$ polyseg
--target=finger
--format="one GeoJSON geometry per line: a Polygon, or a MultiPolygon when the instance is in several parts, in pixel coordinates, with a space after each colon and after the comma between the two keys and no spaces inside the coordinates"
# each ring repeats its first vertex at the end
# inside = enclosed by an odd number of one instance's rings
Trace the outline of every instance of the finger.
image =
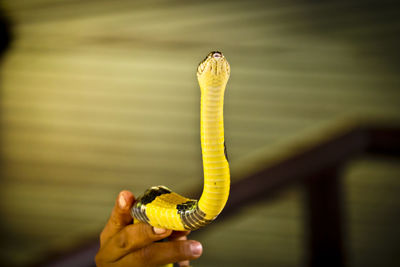
{"type": "MultiPolygon", "coordinates": [[[[173,241],[183,240],[187,240],[187,235],[190,234],[191,231],[174,231],[168,238],[168,240],[173,241]]],[[[182,267],[185,266],[190,266],[190,262],[188,261],[182,261],[178,262],[178,265],[182,267]]]]}
{"type": "Polygon", "coordinates": [[[131,224],[132,220],[130,213],[130,209],[133,204],[135,199],[132,193],[128,191],[124,190],[119,193],[110,217],[107,223],[100,236],[100,244],[103,245],[114,235],[120,231],[124,226],[131,224]]]}
{"type": "MultiPolygon", "coordinates": [[[[178,265],[181,267],[183,267],[190,266],[190,262],[187,260],[183,261],[178,262],[178,265]]],[[[182,240],[180,241],[184,240],[187,240],[187,235],[183,235],[181,236],[175,237],[173,240],[175,241],[182,240]]],[[[171,237],[169,237],[170,241],[171,239],[172,241],[171,237]]],[[[187,234],[190,232],[189,230],[187,234]]]]}
{"type": "Polygon", "coordinates": [[[128,254],[134,251],[142,248],[149,245],[154,242],[166,238],[173,232],[170,230],[159,228],[155,228],[147,224],[143,223],[136,224],[132,224],[127,226],[110,239],[101,250],[97,259],[110,262],[118,260],[128,254]]]}
{"type": "Polygon", "coordinates": [[[129,266],[128,264],[137,263],[143,264],[143,266],[158,266],[167,264],[177,262],[188,260],[192,260],[198,258],[202,253],[202,247],[200,243],[191,239],[190,241],[178,241],[162,242],[154,243],[140,250],[130,254],[123,258],[120,262],[129,266]]]}
{"type": "Polygon", "coordinates": [[[183,236],[187,236],[192,231],[173,231],[171,235],[167,238],[171,241],[177,240],[181,240],[179,238],[183,236]]]}

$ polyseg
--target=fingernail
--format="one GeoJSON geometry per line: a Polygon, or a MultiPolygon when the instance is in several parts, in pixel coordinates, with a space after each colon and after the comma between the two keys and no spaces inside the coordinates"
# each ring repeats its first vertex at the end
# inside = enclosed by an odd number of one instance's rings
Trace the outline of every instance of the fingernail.
{"type": "Polygon", "coordinates": [[[166,233],[167,230],[163,228],[161,228],[153,227],[153,232],[156,234],[162,234],[166,233]]]}
{"type": "Polygon", "coordinates": [[[127,203],[125,198],[123,194],[120,194],[118,201],[119,205],[120,208],[123,209],[125,208],[127,203]]]}
{"type": "Polygon", "coordinates": [[[202,245],[198,242],[191,242],[190,247],[190,249],[193,255],[196,256],[200,256],[202,253],[202,245]]]}

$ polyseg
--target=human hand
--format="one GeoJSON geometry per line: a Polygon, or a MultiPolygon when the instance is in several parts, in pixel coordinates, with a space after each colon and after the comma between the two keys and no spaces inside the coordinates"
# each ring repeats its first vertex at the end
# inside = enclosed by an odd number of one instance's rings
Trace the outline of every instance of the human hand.
{"type": "Polygon", "coordinates": [[[97,267],[116,267],[129,266],[133,267],[146,266],[158,266],[170,263],[179,262],[180,266],[189,266],[189,260],[198,258],[202,253],[202,247],[199,242],[192,240],[187,240],[188,231],[182,232],[156,228],[144,223],[132,224],[132,219],[130,211],[135,199],[131,192],[127,191],[121,191],[117,199],[110,217],[100,236],[100,248],[95,258],[97,267]],[[154,242],[163,239],[168,237],[169,242],[154,242]]]}

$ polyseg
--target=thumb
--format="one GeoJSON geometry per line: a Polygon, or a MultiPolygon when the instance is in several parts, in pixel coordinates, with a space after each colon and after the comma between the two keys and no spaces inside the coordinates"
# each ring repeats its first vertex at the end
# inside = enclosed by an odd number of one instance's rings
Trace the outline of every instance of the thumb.
{"type": "Polygon", "coordinates": [[[130,210],[135,200],[135,199],[132,193],[126,190],[122,190],[119,194],[116,200],[115,205],[113,209],[110,217],[103,231],[100,236],[101,245],[108,241],[108,240],[126,226],[132,223],[132,218],[130,214],[130,210]]]}

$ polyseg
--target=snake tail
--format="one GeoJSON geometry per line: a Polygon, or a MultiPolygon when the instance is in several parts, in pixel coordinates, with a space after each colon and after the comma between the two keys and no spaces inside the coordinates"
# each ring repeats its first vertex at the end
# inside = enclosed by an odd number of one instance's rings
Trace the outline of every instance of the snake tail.
{"type": "Polygon", "coordinates": [[[164,186],[155,186],[145,191],[145,193],[137,199],[130,212],[135,220],[145,222],[153,226],[180,231],[189,230],[195,230],[208,224],[214,220],[223,209],[228,199],[230,188],[230,173],[224,137],[224,124],[223,115],[224,93],[230,74],[230,66],[222,52],[215,51],[210,53],[199,65],[197,69],[197,76],[201,92],[200,130],[202,154],[204,179],[203,192],[199,200],[191,199],[182,196],[172,191],[168,188],[164,186]]]}

